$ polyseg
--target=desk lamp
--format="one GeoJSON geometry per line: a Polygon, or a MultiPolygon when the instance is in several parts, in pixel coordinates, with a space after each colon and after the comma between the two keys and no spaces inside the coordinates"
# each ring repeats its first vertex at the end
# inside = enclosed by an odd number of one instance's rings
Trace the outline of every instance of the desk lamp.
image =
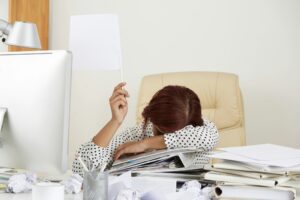
{"type": "Polygon", "coordinates": [[[17,21],[13,24],[8,23],[4,20],[0,19],[0,37],[5,44],[10,45],[23,47],[30,48],[36,48],[40,49],[42,47],[41,46],[37,29],[36,25],[34,23],[17,21]]]}

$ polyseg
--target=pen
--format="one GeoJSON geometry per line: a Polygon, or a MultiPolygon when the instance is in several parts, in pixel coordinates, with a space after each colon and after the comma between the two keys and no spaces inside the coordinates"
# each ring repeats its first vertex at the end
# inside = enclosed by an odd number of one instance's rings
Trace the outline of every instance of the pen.
{"type": "Polygon", "coordinates": [[[100,172],[104,172],[108,164],[109,163],[103,163],[105,164],[101,167],[100,172]]]}
{"type": "Polygon", "coordinates": [[[81,156],[79,154],[78,158],[79,162],[80,162],[84,169],[84,170],[88,172],[89,171],[87,167],[82,160],[81,156]]]}

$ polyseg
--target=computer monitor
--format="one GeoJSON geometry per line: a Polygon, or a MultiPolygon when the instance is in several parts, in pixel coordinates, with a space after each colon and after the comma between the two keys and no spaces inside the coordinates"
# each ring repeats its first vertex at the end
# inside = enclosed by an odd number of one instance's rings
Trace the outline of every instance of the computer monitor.
{"type": "Polygon", "coordinates": [[[0,106],[8,109],[5,117],[3,126],[0,135],[2,144],[0,148],[0,167],[6,167],[23,168],[41,174],[45,174],[58,175],[63,173],[67,170],[68,156],[68,141],[71,82],[71,65],[72,57],[70,52],[66,51],[39,51],[35,52],[14,52],[0,53],[0,106]]]}

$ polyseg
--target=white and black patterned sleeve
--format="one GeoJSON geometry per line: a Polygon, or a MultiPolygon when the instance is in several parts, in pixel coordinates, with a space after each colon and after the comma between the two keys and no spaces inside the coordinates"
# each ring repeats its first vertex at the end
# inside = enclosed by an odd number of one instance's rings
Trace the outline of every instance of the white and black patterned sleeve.
{"type": "Polygon", "coordinates": [[[173,133],[165,134],[164,137],[165,143],[167,147],[167,148],[172,149],[177,148],[192,147],[196,147],[205,151],[211,151],[216,145],[218,141],[218,137],[219,137],[218,131],[214,123],[204,119],[204,123],[202,126],[198,126],[194,127],[191,125],[189,125],[180,130],[176,131],[173,133]]]}
{"type": "Polygon", "coordinates": [[[76,153],[75,158],[72,165],[72,172],[75,173],[79,174],[83,177],[83,168],[78,159],[77,160],[78,155],[80,155],[84,163],[90,168],[95,168],[100,167],[104,164],[113,162],[113,158],[115,151],[119,145],[131,141],[138,141],[143,139],[144,135],[142,129],[142,125],[141,125],[130,128],[129,128],[119,134],[112,139],[109,145],[105,148],[99,146],[95,144],[91,141],[81,145],[77,150],[76,153]]]}

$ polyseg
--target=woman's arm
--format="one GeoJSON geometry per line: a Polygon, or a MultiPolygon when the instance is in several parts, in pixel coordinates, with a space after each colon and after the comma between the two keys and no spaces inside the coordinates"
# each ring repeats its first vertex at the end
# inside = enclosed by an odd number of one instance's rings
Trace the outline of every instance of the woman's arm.
{"type": "Polygon", "coordinates": [[[204,119],[204,123],[202,126],[198,126],[194,127],[191,125],[189,125],[180,130],[176,131],[173,133],[165,134],[164,137],[165,143],[168,149],[178,148],[191,147],[196,147],[205,151],[211,151],[216,145],[218,141],[219,136],[217,128],[214,123],[204,119]]]}
{"type": "Polygon", "coordinates": [[[113,137],[122,123],[126,115],[128,110],[128,106],[126,98],[130,96],[129,95],[127,91],[122,88],[127,84],[125,83],[120,83],[115,87],[112,95],[109,100],[111,109],[112,117],[110,121],[101,129],[93,139],[93,142],[97,145],[101,147],[107,147],[113,137]]]}
{"type": "Polygon", "coordinates": [[[140,153],[144,152],[148,150],[154,149],[158,150],[159,149],[165,149],[166,147],[165,141],[163,136],[151,136],[153,137],[146,138],[140,141],[131,141],[123,144],[118,147],[115,154],[114,159],[116,160],[120,158],[123,155],[131,153],[140,153]]]}
{"type": "Polygon", "coordinates": [[[78,174],[83,175],[83,168],[81,164],[78,159],[79,154],[80,155],[85,164],[89,166],[90,170],[92,168],[96,169],[106,164],[109,164],[113,162],[113,157],[118,146],[127,142],[134,140],[142,140],[143,136],[140,130],[143,128],[138,126],[136,127],[129,128],[122,132],[112,139],[107,147],[101,147],[97,145],[93,142],[91,141],[81,145],[78,149],[77,149],[75,158],[73,162],[72,169],[73,173],[77,173],[78,174]]]}
{"type": "Polygon", "coordinates": [[[78,159],[79,155],[85,163],[87,165],[94,168],[102,166],[103,164],[112,162],[113,155],[115,150],[119,145],[131,140],[131,137],[134,136],[134,130],[129,129],[123,132],[112,140],[119,127],[122,123],[127,113],[128,108],[126,98],[130,96],[127,91],[123,89],[126,83],[119,83],[114,89],[113,93],[109,100],[112,114],[112,118],[97,134],[93,139],[93,140],[80,146],[77,151],[72,167],[72,171],[81,175],[83,175],[82,167],[78,159]]]}
{"type": "Polygon", "coordinates": [[[146,138],[140,141],[133,142],[129,142],[119,146],[117,150],[116,149],[115,160],[125,154],[134,153],[139,153],[144,152],[151,149],[163,149],[167,148],[169,149],[189,147],[196,147],[205,151],[209,151],[213,149],[216,145],[218,141],[218,131],[215,125],[211,122],[205,119],[204,118],[204,122],[203,126],[198,126],[194,127],[191,125],[189,125],[180,130],[176,131],[173,133],[169,133],[162,135],[154,136],[146,138]]]}

